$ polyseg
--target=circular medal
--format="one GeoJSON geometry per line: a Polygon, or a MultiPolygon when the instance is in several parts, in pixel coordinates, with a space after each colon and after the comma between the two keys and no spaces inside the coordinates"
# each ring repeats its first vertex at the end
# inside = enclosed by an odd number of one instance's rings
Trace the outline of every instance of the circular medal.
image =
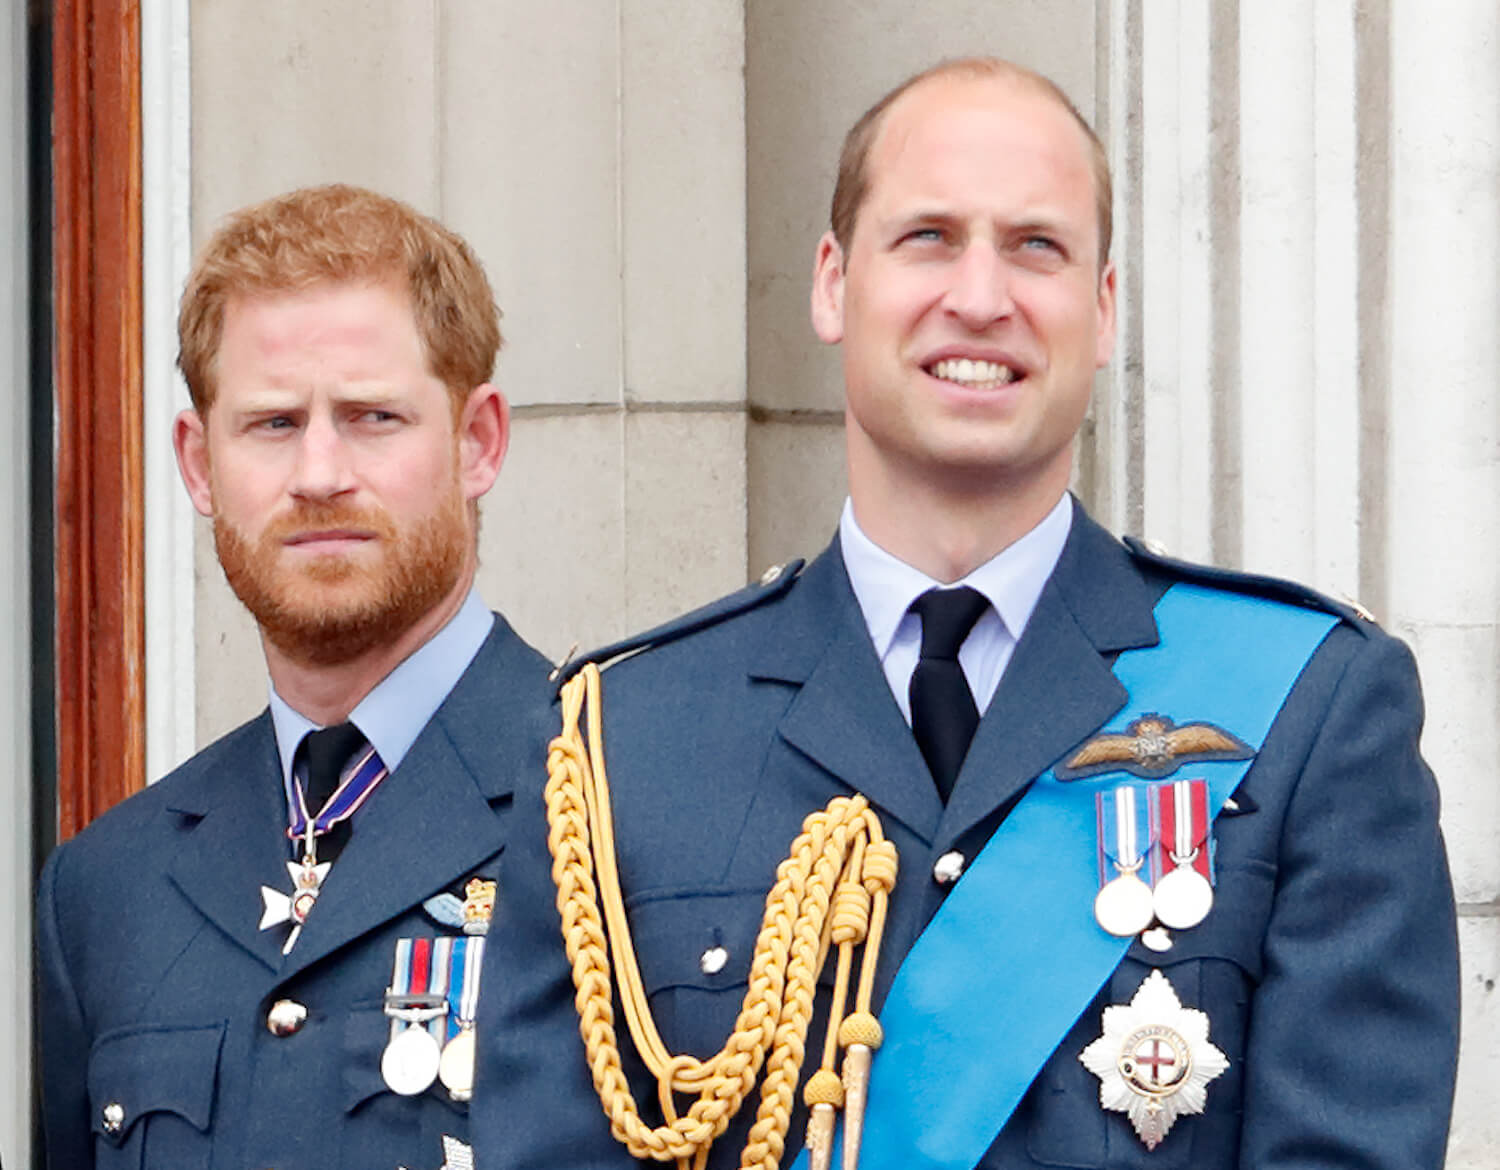
{"type": "Polygon", "coordinates": [[[1146,930],[1151,924],[1153,917],[1153,901],[1150,887],[1132,872],[1119,876],[1105,884],[1096,896],[1094,904],[1094,915],[1100,926],[1109,933],[1118,937],[1128,937],[1146,930]]]}
{"type": "Polygon", "coordinates": [[[1213,905],[1213,890],[1208,880],[1190,865],[1181,865],[1162,877],[1157,883],[1153,898],[1155,915],[1164,925],[1178,929],[1188,929],[1201,923],[1213,905]]]}
{"type": "Polygon", "coordinates": [[[382,1077],[392,1092],[405,1096],[412,1096],[424,1092],[437,1078],[440,1062],[440,1052],[438,1043],[423,1025],[408,1025],[387,1045],[381,1060],[382,1077]]]}
{"type": "Polygon", "coordinates": [[[473,1027],[469,1026],[461,1029],[447,1044],[442,1051],[439,1072],[440,1079],[454,1100],[465,1101],[469,1099],[473,1089],[476,1047],[473,1027]]]}

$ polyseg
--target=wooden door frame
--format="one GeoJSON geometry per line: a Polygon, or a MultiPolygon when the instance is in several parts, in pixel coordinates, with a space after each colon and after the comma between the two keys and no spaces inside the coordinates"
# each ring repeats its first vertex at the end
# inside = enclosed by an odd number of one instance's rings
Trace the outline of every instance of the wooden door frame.
{"type": "Polygon", "coordinates": [[[51,15],[53,246],[53,372],[55,392],[55,651],[57,763],[57,840],[65,840],[110,806],[145,786],[145,640],[143,404],[140,8],[138,0],[52,0],[51,15]]]}

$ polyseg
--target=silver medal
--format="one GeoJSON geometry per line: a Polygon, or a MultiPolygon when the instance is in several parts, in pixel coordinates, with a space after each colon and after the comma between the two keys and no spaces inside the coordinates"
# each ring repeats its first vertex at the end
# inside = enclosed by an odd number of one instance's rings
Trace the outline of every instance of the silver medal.
{"type": "Polygon", "coordinates": [[[1131,937],[1149,928],[1153,920],[1151,887],[1138,875],[1147,852],[1139,838],[1137,792],[1132,785],[1121,785],[1111,791],[1098,793],[1101,835],[1108,833],[1109,839],[1100,840],[1101,861],[1105,856],[1117,875],[1102,885],[1094,899],[1094,916],[1103,930],[1118,937],[1131,937]],[[1113,811],[1112,825],[1106,814],[1113,811]]]}
{"type": "Polygon", "coordinates": [[[392,1092],[405,1096],[413,1096],[424,1092],[437,1079],[441,1057],[438,1042],[424,1026],[412,1025],[401,1030],[386,1047],[381,1060],[382,1077],[392,1092]]]}
{"type": "Polygon", "coordinates": [[[1100,926],[1109,933],[1118,937],[1131,937],[1149,928],[1153,919],[1153,901],[1151,888],[1132,871],[1112,879],[1099,890],[1094,902],[1094,915],[1100,926]]]}
{"type": "Polygon", "coordinates": [[[1155,915],[1164,925],[1176,929],[1190,929],[1203,921],[1213,905],[1213,890],[1209,881],[1190,865],[1180,865],[1157,881],[1153,899],[1155,915]]]}
{"type": "Polygon", "coordinates": [[[469,1026],[459,1031],[442,1050],[439,1072],[439,1077],[454,1100],[469,1101],[473,1091],[476,1048],[473,1028],[469,1026]]]}

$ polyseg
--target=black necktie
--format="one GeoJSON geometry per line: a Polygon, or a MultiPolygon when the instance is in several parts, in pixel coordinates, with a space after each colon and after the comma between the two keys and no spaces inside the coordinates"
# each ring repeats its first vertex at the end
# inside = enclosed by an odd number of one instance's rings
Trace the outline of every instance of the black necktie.
{"type": "MultiPolygon", "coordinates": [[[[363,734],[351,723],[347,722],[307,734],[297,751],[306,760],[306,799],[309,815],[315,817],[338,788],[344,771],[367,742],[363,734]]],[[[334,861],[348,840],[350,824],[346,819],[318,837],[316,849],[318,862],[334,861]]]]}
{"type": "Polygon", "coordinates": [[[986,597],[970,587],[931,590],[918,597],[910,609],[920,617],[922,626],[920,656],[910,681],[909,694],[913,733],[944,803],[948,799],[979,720],[979,711],[957,658],[959,648],[988,605],[986,597]]]}

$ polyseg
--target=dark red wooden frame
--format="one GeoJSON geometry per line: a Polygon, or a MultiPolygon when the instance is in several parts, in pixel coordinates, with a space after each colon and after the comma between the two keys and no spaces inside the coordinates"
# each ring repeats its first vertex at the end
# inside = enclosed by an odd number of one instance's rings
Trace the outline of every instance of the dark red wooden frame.
{"type": "Polygon", "coordinates": [[[56,522],[55,533],[58,841],[63,840],[144,784],[144,577],[143,544],[140,25],[138,0],[54,0],[52,7],[52,118],[54,349],[56,412],[56,522]]]}

